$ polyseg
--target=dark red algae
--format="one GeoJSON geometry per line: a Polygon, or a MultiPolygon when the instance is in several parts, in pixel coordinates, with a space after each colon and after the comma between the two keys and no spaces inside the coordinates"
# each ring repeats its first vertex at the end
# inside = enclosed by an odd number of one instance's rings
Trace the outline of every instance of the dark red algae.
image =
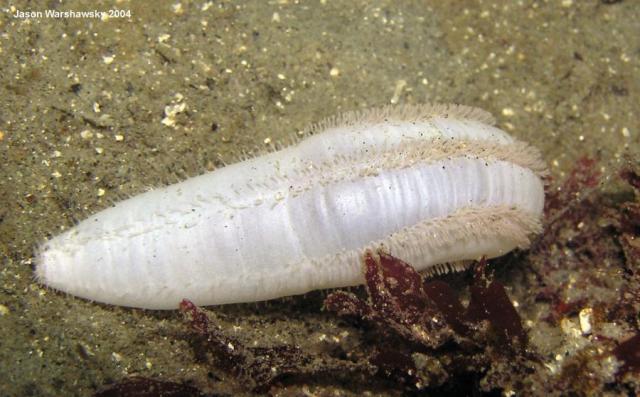
{"type": "Polygon", "coordinates": [[[458,294],[448,283],[438,280],[425,280],[413,267],[383,251],[365,253],[363,261],[368,299],[364,300],[349,292],[338,291],[329,295],[325,301],[326,309],[343,315],[359,317],[373,323],[387,342],[381,341],[370,357],[371,362],[378,367],[380,376],[388,376],[410,388],[422,389],[428,386],[440,386],[450,377],[468,373],[469,366],[481,368],[484,373],[498,354],[504,357],[496,359],[503,363],[506,359],[518,361],[517,356],[524,356],[527,338],[520,319],[502,284],[487,277],[485,260],[474,266],[474,277],[470,292],[470,301],[465,309],[458,294]],[[438,368],[437,373],[432,373],[429,367],[438,368]],[[392,350],[381,346],[393,346],[392,350]]]}
{"type": "MultiPolygon", "coordinates": [[[[634,189],[635,201],[624,203],[619,213],[614,216],[615,226],[619,233],[618,240],[623,250],[626,261],[629,266],[628,271],[636,282],[640,282],[640,169],[627,168],[621,171],[620,176],[634,189]]],[[[620,343],[613,351],[614,355],[623,363],[617,372],[618,376],[623,376],[629,372],[640,373],[640,332],[637,327],[638,322],[640,322],[640,287],[636,283],[635,288],[629,289],[620,302],[622,314],[626,312],[627,319],[636,322],[636,335],[620,343]]]]}
{"type": "Polygon", "coordinates": [[[624,363],[618,370],[618,374],[622,375],[628,372],[640,372],[640,334],[636,334],[636,335],[623,342],[615,348],[613,352],[618,359],[624,363]]]}
{"type": "Polygon", "coordinates": [[[538,374],[536,384],[546,382],[545,393],[559,395],[569,392],[578,395],[600,395],[606,393],[624,395],[636,395],[640,393],[640,381],[638,367],[640,352],[639,336],[640,316],[640,178],[640,167],[636,160],[627,159],[624,167],[605,178],[596,160],[580,159],[566,181],[550,189],[547,195],[545,233],[532,248],[528,256],[532,273],[536,275],[537,281],[530,285],[530,291],[535,294],[537,303],[549,303],[549,310],[543,318],[553,327],[562,329],[565,337],[556,354],[562,365],[553,368],[553,376],[538,374]],[[606,186],[615,183],[632,188],[614,194],[608,193],[606,186]]]}
{"type": "Polygon", "coordinates": [[[465,309],[451,286],[443,281],[435,280],[426,280],[410,265],[381,250],[375,253],[370,251],[365,253],[363,260],[365,268],[366,289],[369,296],[368,301],[363,301],[351,293],[339,291],[329,295],[325,301],[326,308],[342,315],[354,315],[371,321],[388,330],[392,330],[404,338],[431,348],[437,348],[446,342],[456,338],[476,339],[473,330],[478,329],[483,321],[487,321],[491,332],[504,346],[525,345],[526,335],[522,327],[520,319],[500,282],[488,280],[485,276],[486,262],[482,260],[476,267],[469,306],[465,309]]]}

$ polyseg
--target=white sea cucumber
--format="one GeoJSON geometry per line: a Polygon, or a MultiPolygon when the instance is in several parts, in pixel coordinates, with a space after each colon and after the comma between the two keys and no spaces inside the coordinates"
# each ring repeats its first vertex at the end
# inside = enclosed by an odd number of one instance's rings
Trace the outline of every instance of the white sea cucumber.
{"type": "Polygon", "coordinates": [[[226,167],[130,198],[98,213],[43,244],[36,258],[36,277],[44,284],[77,296],[104,303],[152,309],[175,309],[184,297],[200,305],[259,301],[321,289],[362,284],[360,257],[365,249],[383,245],[394,255],[422,270],[461,260],[499,256],[517,247],[527,248],[531,235],[539,232],[544,196],[542,177],[547,170],[537,150],[494,127],[491,115],[479,109],[456,105],[421,105],[385,108],[344,114],[308,128],[309,137],[290,147],[226,167]]]}

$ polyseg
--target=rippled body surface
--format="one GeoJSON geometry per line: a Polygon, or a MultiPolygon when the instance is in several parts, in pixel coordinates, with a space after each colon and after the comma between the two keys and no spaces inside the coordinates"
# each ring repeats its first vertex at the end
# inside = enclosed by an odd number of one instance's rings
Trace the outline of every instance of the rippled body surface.
{"type": "Polygon", "coordinates": [[[175,309],[183,297],[201,305],[258,301],[325,288],[362,284],[360,256],[365,249],[382,246],[422,270],[446,262],[498,256],[529,243],[529,236],[539,230],[544,198],[541,176],[546,170],[536,150],[491,125],[491,116],[480,110],[450,104],[380,109],[335,117],[311,128],[312,136],[292,146],[125,200],[86,219],[73,228],[45,243],[37,259],[37,275],[44,284],[80,297],[111,304],[154,309],[175,309]]]}

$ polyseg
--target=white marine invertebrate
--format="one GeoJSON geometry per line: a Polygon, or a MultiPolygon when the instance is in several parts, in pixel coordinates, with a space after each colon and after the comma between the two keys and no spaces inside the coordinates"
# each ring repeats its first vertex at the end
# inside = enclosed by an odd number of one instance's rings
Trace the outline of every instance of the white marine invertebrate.
{"type": "Polygon", "coordinates": [[[183,182],[141,194],[95,214],[42,246],[36,260],[37,279],[49,286],[88,299],[118,305],[156,309],[175,309],[183,297],[201,305],[258,301],[315,290],[363,283],[359,257],[365,249],[382,245],[420,270],[447,262],[496,256],[529,244],[529,236],[539,231],[544,198],[541,176],[546,170],[537,150],[492,126],[492,116],[478,109],[454,105],[427,105],[377,109],[334,117],[310,128],[311,136],[296,145],[219,169],[183,182]]]}

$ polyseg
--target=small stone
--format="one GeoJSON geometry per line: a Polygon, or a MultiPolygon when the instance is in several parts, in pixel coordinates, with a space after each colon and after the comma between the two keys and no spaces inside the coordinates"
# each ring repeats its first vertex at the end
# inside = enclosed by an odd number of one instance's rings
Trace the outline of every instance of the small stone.
{"type": "Polygon", "coordinates": [[[95,356],[95,354],[87,344],[83,342],[79,342],[78,345],[78,349],[81,356],[86,359],[90,357],[95,356]]]}
{"type": "Polygon", "coordinates": [[[175,118],[177,114],[184,112],[186,108],[186,104],[183,102],[177,104],[166,106],[164,110],[165,116],[161,122],[165,125],[171,127],[175,127],[176,122],[175,118]]]}
{"type": "Polygon", "coordinates": [[[505,116],[509,117],[514,115],[515,113],[513,109],[511,108],[505,108],[503,109],[502,110],[502,114],[505,116]]]}
{"type": "Polygon", "coordinates": [[[593,309],[589,307],[590,308],[585,308],[580,311],[579,314],[580,327],[583,335],[587,335],[591,334],[592,330],[592,323],[593,309]]]}
{"type": "Polygon", "coordinates": [[[623,137],[628,138],[630,137],[630,132],[628,128],[627,127],[623,127],[621,130],[621,133],[623,137]]]}
{"type": "Polygon", "coordinates": [[[396,84],[394,89],[394,93],[391,99],[390,98],[390,103],[395,104],[397,104],[403,91],[407,84],[406,80],[402,79],[396,81],[396,84]]]}

